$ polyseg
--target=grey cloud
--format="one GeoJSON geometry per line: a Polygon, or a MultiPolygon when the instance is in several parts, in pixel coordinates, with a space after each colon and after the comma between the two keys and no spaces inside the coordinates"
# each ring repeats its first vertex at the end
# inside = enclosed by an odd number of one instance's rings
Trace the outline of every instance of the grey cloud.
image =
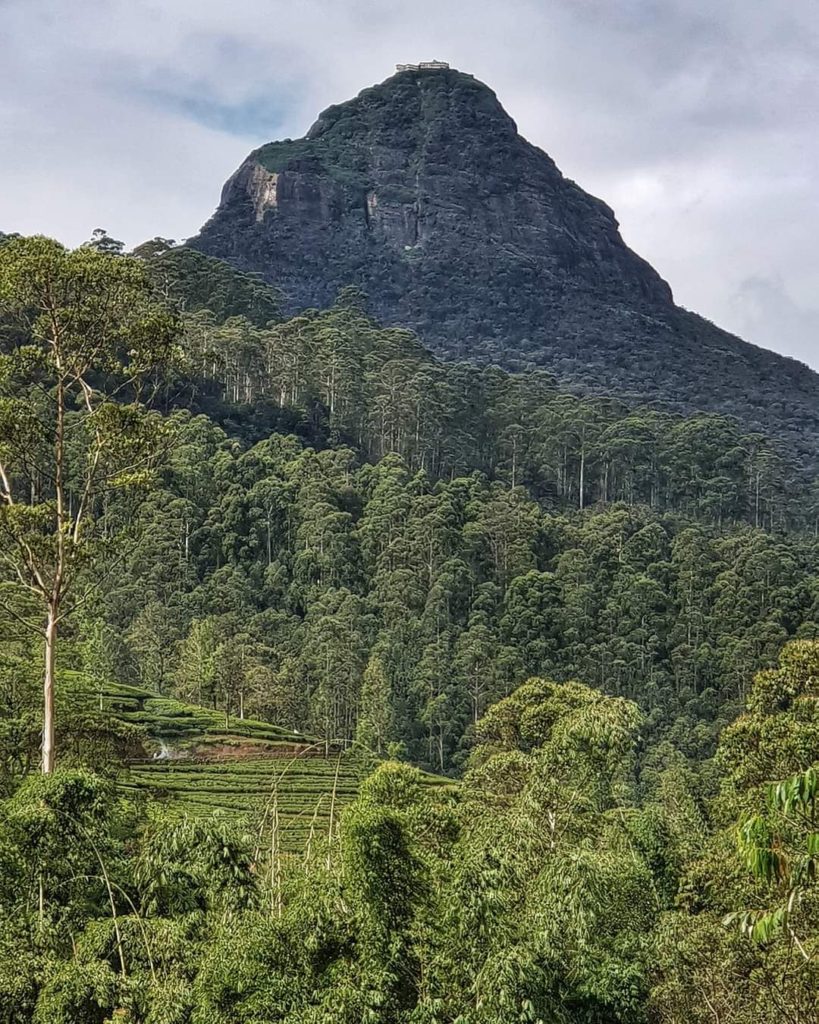
{"type": "Polygon", "coordinates": [[[819,308],[803,306],[794,301],[783,282],[777,279],[752,277],[741,282],[734,299],[744,335],[747,339],[770,348],[777,348],[783,336],[787,338],[791,354],[802,361],[815,364],[819,353],[819,308]]]}
{"type": "Polygon", "coordinates": [[[154,234],[191,235],[212,211],[223,180],[251,148],[271,138],[303,134],[320,109],[388,76],[395,62],[436,56],[474,73],[493,87],[526,136],[550,153],[566,173],[615,207],[625,238],[669,279],[679,300],[735,332],[819,365],[803,318],[768,300],[765,313],[749,319],[750,281],[785,281],[794,308],[808,312],[819,289],[819,255],[813,243],[819,229],[819,143],[813,126],[819,103],[819,17],[814,0],[775,5],[766,0],[608,0],[417,0],[412,4],[388,0],[173,0],[7,0],[0,8],[0,140],[0,229],[50,232],[73,244],[100,223],[132,244],[154,234]]]}

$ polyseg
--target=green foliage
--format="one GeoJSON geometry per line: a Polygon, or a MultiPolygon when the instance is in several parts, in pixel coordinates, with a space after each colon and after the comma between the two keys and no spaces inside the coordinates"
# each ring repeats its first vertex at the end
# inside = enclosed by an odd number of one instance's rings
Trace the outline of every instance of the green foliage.
{"type": "MultiPolygon", "coordinates": [[[[374,464],[361,463],[349,448],[311,450],[294,438],[276,435],[247,449],[235,443],[205,418],[177,412],[164,426],[169,442],[159,485],[139,504],[141,540],[101,573],[89,571],[77,582],[97,596],[80,621],[65,620],[66,653],[91,676],[157,691],[122,718],[172,742],[193,729],[230,733],[241,715],[330,742],[356,740],[377,752],[393,749],[433,770],[451,771],[463,763],[467,739],[488,707],[533,673],[558,680],[583,679],[642,707],[647,741],[666,735],[690,757],[708,756],[756,666],[771,664],[785,639],[815,630],[817,544],[808,536],[692,522],[678,513],[616,503],[573,512],[545,509],[526,494],[475,474],[437,481],[393,452],[374,464]],[[162,701],[179,699],[209,707],[183,713],[162,701]]],[[[17,704],[14,744],[25,742],[26,700],[21,689],[31,654],[22,644],[17,670],[0,669],[17,704]]],[[[97,528],[115,530],[134,513],[129,498],[112,495],[97,528]]],[[[8,749],[11,763],[27,758],[8,749]]]]}
{"type": "Polygon", "coordinates": [[[361,295],[347,291],[332,309],[273,324],[195,313],[185,319],[184,386],[200,385],[228,419],[225,428],[185,410],[147,418],[129,394],[110,396],[102,381],[152,379],[138,346],[168,343],[175,318],[157,305],[144,266],[176,252],[157,239],[135,261],[97,242],[74,255],[41,240],[4,243],[0,255],[35,278],[42,263],[142,298],[107,331],[94,335],[99,300],[74,295],[66,334],[72,354],[91,341],[117,343],[88,377],[93,399],[66,404],[65,535],[52,531],[55,497],[24,455],[40,443],[52,371],[27,304],[5,323],[0,461],[13,465],[15,501],[5,528],[40,560],[73,530],[86,544],[70,564],[75,601],[60,608],[61,652],[55,675],[62,771],[37,778],[41,653],[26,629],[42,612],[4,549],[0,559],[0,1024],[62,1021],[77,1024],[507,1024],[626,1024],[816,1019],[819,831],[816,818],[819,550],[803,497],[767,442],[718,417],[682,418],[564,395],[548,380],[435,364],[406,332],[379,327],[363,313],[361,295]],[[106,478],[75,527],[95,437],[106,478]],[[157,436],[162,450],[143,463],[157,436]]]}
{"type": "MultiPolygon", "coordinates": [[[[136,797],[155,797],[172,816],[203,820],[213,815],[232,823],[257,822],[266,815],[274,796],[282,850],[301,852],[311,833],[325,836],[331,828],[331,817],[354,800],[371,759],[356,752],[325,751],[325,745],[308,736],[254,719],[233,717],[226,725],[224,713],[167,697],[161,698],[138,686],[95,684],[85,676],[69,672],[58,683],[58,703],[62,710],[63,762],[87,765],[111,773],[122,760],[131,762],[117,775],[123,791],[136,797]]],[[[427,784],[440,782],[430,777],[427,784]]]]}
{"type": "Polygon", "coordinates": [[[173,314],[153,300],[145,271],[137,260],[116,255],[121,247],[99,231],[93,243],[72,252],[44,237],[12,239],[0,248],[0,315],[11,339],[0,351],[0,535],[3,590],[11,595],[3,610],[27,630],[43,634],[45,656],[42,767],[47,773],[54,768],[54,689],[56,652],[60,626],[72,603],[88,598],[82,591],[83,569],[101,564],[112,543],[126,532],[124,524],[107,521],[100,530],[100,511],[112,496],[146,489],[153,480],[153,466],[163,436],[160,419],[146,415],[140,393],[170,356],[177,330],[173,314]],[[30,605],[39,604],[40,624],[30,605]]]}
{"type": "Polygon", "coordinates": [[[343,759],[339,766],[337,758],[300,757],[295,752],[292,759],[244,756],[236,759],[207,760],[207,755],[194,762],[172,761],[133,765],[123,783],[128,790],[158,797],[170,809],[199,819],[218,814],[231,819],[260,819],[275,793],[282,849],[291,852],[301,852],[312,831],[321,836],[328,834],[333,809],[338,812],[355,798],[364,772],[364,764],[354,759],[343,759]]]}
{"type": "Polygon", "coordinates": [[[713,807],[714,829],[701,851],[691,857],[681,888],[685,910],[667,918],[657,935],[661,965],[653,997],[662,1020],[670,1022],[707,1019],[696,1006],[696,990],[708,992],[710,1019],[716,1014],[742,1022],[781,1020],[781,1013],[812,1021],[819,1012],[819,904],[816,805],[819,740],[816,694],[819,641],[793,641],[783,649],[778,667],[758,673],[747,701],[747,712],[725,730],[716,760],[722,772],[721,792],[713,807]]]}
{"type": "Polygon", "coordinates": [[[144,259],[149,274],[160,294],[184,311],[190,313],[208,310],[218,324],[235,317],[244,317],[257,327],[262,327],[280,318],[280,297],[274,288],[255,275],[241,272],[227,263],[188,248],[163,246],[159,239],[136,248],[134,255],[144,259]]]}
{"type": "Polygon", "coordinates": [[[382,661],[376,656],[372,655],[362,676],[361,701],[356,736],[357,742],[370,749],[380,756],[386,751],[393,729],[393,701],[389,679],[382,661]]]}
{"type": "MultiPolygon", "coordinates": [[[[477,721],[472,765],[457,795],[429,785],[417,768],[389,761],[379,766],[322,841],[311,833],[298,855],[282,855],[276,820],[264,815],[258,835],[218,817],[192,818],[128,805],[109,783],[82,772],[33,777],[0,806],[0,947],[11,952],[0,973],[7,1024],[54,1021],[89,1024],[112,1020],[192,1024],[294,1024],[367,1021],[371,1024],[558,1022],[592,1024],[731,1020],[774,1024],[780,1011],[808,1021],[816,1015],[816,879],[789,852],[774,871],[760,850],[782,852],[805,837],[808,857],[816,854],[815,832],[805,828],[817,795],[815,766],[758,790],[766,813],[742,824],[740,848],[722,843],[738,826],[722,822],[744,804],[744,787],[728,772],[703,843],[685,843],[697,812],[694,775],[669,745],[657,750],[653,769],[640,781],[636,758],[642,719],[633,704],[581,685],[531,678],[477,721]],[[736,909],[738,901],[767,893],[784,895],[787,902],[764,911],[736,909]]],[[[796,703],[814,681],[793,667],[813,663],[804,644],[783,653],[782,666],[796,703]]],[[[731,745],[719,754],[724,767],[736,755],[731,745]]],[[[762,716],[793,714],[782,707],[762,716]]]]}
{"type": "MultiPolygon", "coordinates": [[[[240,309],[228,320],[211,306],[187,318],[184,341],[188,372],[228,405],[219,413],[234,426],[265,409],[269,424],[286,421],[325,443],[348,439],[369,459],[400,452],[411,471],[420,470],[442,477],[481,469],[513,488],[523,485],[541,499],[564,508],[585,508],[599,502],[643,503],[717,524],[740,522],[775,528],[801,520],[813,523],[813,504],[807,479],[776,440],[743,430],[731,417],[700,413],[684,418],[649,406],[635,409],[613,397],[580,399],[558,388],[554,379],[542,373],[514,375],[467,365],[438,363],[408,331],[381,327],[343,292],[331,310],[309,311],[283,323],[263,327],[240,309]]],[[[493,524],[487,519],[485,539],[491,545],[493,524]]],[[[490,548],[487,557],[504,558],[508,553],[490,548]]],[[[514,515],[525,519],[526,506],[521,502],[514,515]]]]}

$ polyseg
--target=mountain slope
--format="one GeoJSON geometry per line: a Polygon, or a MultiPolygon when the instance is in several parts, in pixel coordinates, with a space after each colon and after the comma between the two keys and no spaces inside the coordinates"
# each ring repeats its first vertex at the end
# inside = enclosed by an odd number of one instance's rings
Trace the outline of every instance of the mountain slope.
{"type": "Polygon", "coordinates": [[[329,304],[339,288],[354,283],[368,292],[373,312],[387,323],[411,326],[438,355],[513,368],[543,367],[584,390],[615,391],[623,397],[733,413],[749,426],[775,432],[803,451],[813,450],[819,437],[819,376],[800,363],[754,347],[675,305],[668,284],[621,240],[613,211],[563,176],[549,156],[523,139],[489,87],[455,70],[401,72],[350,101],[326,110],[303,139],[270,143],[252,153],[225,185],[218,210],[189,245],[263,276],[283,291],[286,312],[329,304]]]}

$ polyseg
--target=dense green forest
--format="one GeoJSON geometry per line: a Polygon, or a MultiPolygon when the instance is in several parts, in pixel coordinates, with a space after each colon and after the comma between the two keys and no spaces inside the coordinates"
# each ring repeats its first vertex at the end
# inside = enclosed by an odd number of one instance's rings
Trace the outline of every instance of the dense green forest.
{"type": "MultiPolygon", "coordinates": [[[[436,362],[410,333],[371,320],[363,294],[347,288],[332,308],[282,321],[273,289],[215,260],[157,239],[128,256],[101,231],[74,253],[44,239],[7,239],[0,248],[0,940],[0,1022],[219,1024],[354,1022],[425,1024],[818,1021],[819,955],[816,800],[819,751],[819,550],[816,482],[778,443],[716,415],[690,416],[565,392],[548,376],[436,362]],[[343,813],[330,812],[300,850],[282,849],[277,813],[190,815],[134,789],[128,759],[153,753],[162,733],[105,712],[103,695],[116,691],[204,720],[272,722],[280,734],[375,769],[343,813]],[[454,781],[430,787],[419,768],[454,781]],[[68,700],[77,686],[100,703],[68,700]]],[[[323,771],[335,804],[339,774],[323,771]]]]}

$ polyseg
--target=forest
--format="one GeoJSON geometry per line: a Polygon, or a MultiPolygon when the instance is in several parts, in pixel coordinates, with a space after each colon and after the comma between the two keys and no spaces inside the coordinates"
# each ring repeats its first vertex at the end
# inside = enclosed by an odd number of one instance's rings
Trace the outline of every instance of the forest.
{"type": "Polygon", "coordinates": [[[345,288],[332,307],[283,319],[275,289],[214,259],[157,238],[130,253],[101,231],[73,252],[45,238],[5,238],[0,245],[0,1016],[1,1024],[477,1024],[819,1022],[819,492],[812,463],[735,420],[567,390],[550,376],[436,361],[409,331],[383,327],[367,313],[367,295],[345,288]],[[262,722],[367,768],[348,804],[298,850],[280,848],[277,813],[193,815],[132,786],[134,751],[150,758],[155,738],[103,710],[111,686],[221,719],[226,730],[262,722]]]}

